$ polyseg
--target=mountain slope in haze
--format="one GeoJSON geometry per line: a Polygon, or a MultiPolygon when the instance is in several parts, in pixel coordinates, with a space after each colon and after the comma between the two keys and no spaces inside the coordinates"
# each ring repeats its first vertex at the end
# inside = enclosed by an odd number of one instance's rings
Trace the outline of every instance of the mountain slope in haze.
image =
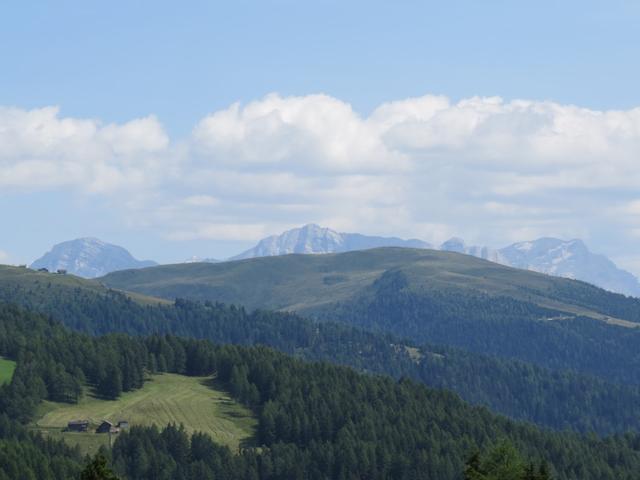
{"type": "Polygon", "coordinates": [[[553,275],[585,281],[611,291],[633,296],[640,297],[640,284],[635,276],[628,272],[619,268],[605,256],[592,253],[581,240],[565,241],[553,238],[543,238],[530,242],[520,242],[499,250],[499,262],[518,268],[522,268],[553,275]]]}
{"type": "Polygon", "coordinates": [[[592,253],[582,241],[577,239],[566,241],[554,238],[541,238],[537,240],[516,243],[500,249],[492,249],[488,247],[467,246],[461,238],[453,238],[440,245],[441,250],[462,253],[474,256],[512,267],[529,270],[556,276],[584,281],[613,292],[620,293],[631,296],[640,297],[640,283],[636,277],[628,272],[619,268],[610,260],[606,256],[592,253]]]}
{"type": "Polygon", "coordinates": [[[34,261],[30,267],[36,269],[45,268],[50,271],[65,270],[71,274],[86,278],[96,278],[117,270],[148,267],[157,265],[157,263],[149,260],[141,261],[134,258],[127,250],[122,247],[107,243],[95,238],[82,238],[68,241],[56,245],[42,257],[34,261]]]}
{"type": "Polygon", "coordinates": [[[394,237],[386,237],[368,236],[355,233],[340,233],[328,228],[324,228],[314,224],[309,224],[300,228],[292,229],[281,234],[268,237],[262,240],[254,247],[230,259],[235,260],[250,258],[291,254],[316,254],[337,253],[383,247],[429,248],[430,244],[416,239],[405,240],[394,237]]]}
{"type": "Polygon", "coordinates": [[[447,251],[470,255],[486,260],[509,266],[513,266],[504,260],[499,251],[489,247],[471,246],[466,245],[463,239],[457,237],[453,237],[440,245],[439,249],[443,251],[447,251]]]}

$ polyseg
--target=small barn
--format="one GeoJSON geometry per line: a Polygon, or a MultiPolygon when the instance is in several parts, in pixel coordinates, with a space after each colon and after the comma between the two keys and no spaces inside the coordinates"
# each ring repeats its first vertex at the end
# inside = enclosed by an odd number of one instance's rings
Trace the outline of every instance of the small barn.
{"type": "Polygon", "coordinates": [[[96,428],[96,433],[113,433],[112,429],[116,430],[115,429],[114,425],[110,422],[105,420],[96,428]]]}
{"type": "Polygon", "coordinates": [[[88,430],[89,422],[88,420],[74,420],[69,422],[68,421],[67,430],[67,431],[76,432],[85,432],[88,430]]]}
{"type": "Polygon", "coordinates": [[[129,422],[125,420],[120,420],[117,424],[117,428],[120,429],[125,430],[129,428],[129,422]]]}

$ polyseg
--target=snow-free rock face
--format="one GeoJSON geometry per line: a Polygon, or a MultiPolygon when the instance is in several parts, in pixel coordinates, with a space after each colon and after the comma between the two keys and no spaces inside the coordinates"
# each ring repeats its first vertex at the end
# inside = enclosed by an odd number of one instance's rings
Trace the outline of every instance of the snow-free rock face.
{"type": "Polygon", "coordinates": [[[502,259],[501,263],[514,267],[526,269],[557,276],[576,279],[588,282],[607,290],[634,296],[640,296],[640,284],[635,276],[628,272],[617,267],[613,262],[603,255],[591,253],[581,240],[564,241],[556,238],[542,238],[534,241],[517,243],[499,250],[502,259]]]}
{"type": "Polygon", "coordinates": [[[282,255],[295,253],[304,254],[339,253],[343,252],[389,246],[413,248],[429,248],[430,244],[416,239],[406,240],[394,237],[380,237],[349,233],[340,233],[328,228],[324,228],[314,224],[310,224],[303,227],[290,230],[280,235],[268,237],[260,241],[255,247],[232,258],[234,260],[258,257],[282,255]]]}
{"type": "Polygon", "coordinates": [[[65,270],[69,273],[86,278],[94,278],[102,276],[113,271],[136,268],[142,268],[157,265],[154,261],[140,261],[136,259],[124,248],[103,242],[95,238],[82,238],[61,243],[54,246],[51,251],[31,264],[31,268],[37,269],[44,268],[54,272],[60,269],[65,270]]]}

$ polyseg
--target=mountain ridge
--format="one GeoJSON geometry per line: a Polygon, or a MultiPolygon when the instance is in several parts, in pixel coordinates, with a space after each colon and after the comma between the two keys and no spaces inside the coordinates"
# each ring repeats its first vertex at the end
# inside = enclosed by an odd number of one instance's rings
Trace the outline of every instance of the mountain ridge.
{"type": "Polygon", "coordinates": [[[520,360],[553,369],[571,369],[615,381],[640,385],[640,370],[628,366],[640,364],[636,346],[640,329],[640,299],[609,292],[584,282],[561,278],[505,266],[459,253],[430,250],[387,247],[339,254],[274,256],[215,264],[181,264],[112,273],[100,279],[105,286],[173,300],[177,298],[205,302],[241,305],[249,311],[274,310],[297,313],[315,320],[337,322],[422,343],[451,346],[478,353],[520,360]]]}
{"type": "Polygon", "coordinates": [[[466,245],[463,240],[455,237],[441,244],[440,250],[457,252],[481,258],[511,267],[528,270],[559,277],[584,281],[613,292],[620,293],[630,296],[640,297],[640,282],[633,274],[617,267],[612,261],[605,256],[591,252],[583,241],[579,239],[564,240],[551,237],[544,237],[531,241],[518,242],[499,249],[493,249],[489,247],[471,246],[466,245]]]}
{"type": "Polygon", "coordinates": [[[417,239],[406,240],[396,237],[388,237],[370,236],[357,233],[344,233],[314,224],[309,224],[286,231],[279,235],[273,235],[260,240],[256,246],[228,260],[238,260],[259,257],[292,254],[309,254],[340,253],[357,250],[362,250],[372,248],[387,247],[428,248],[432,245],[417,239]]]}
{"type": "Polygon", "coordinates": [[[155,262],[150,260],[137,260],[123,247],[108,243],[93,237],[84,237],[55,244],[51,250],[35,261],[30,266],[34,269],[46,269],[50,271],[64,270],[68,273],[85,278],[95,278],[105,275],[114,271],[135,268],[142,268],[159,265],[155,262]]]}
{"type": "MultiPolygon", "coordinates": [[[[260,240],[254,247],[226,260],[233,261],[255,258],[294,254],[320,254],[341,253],[385,247],[428,249],[461,253],[507,266],[559,277],[584,281],[609,291],[640,298],[640,281],[633,274],[618,267],[606,256],[591,252],[581,239],[563,240],[550,237],[544,237],[531,241],[519,242],[497,249],[485,246],[467,245],[462,238],[453,237],[436,247],[421,240],[363,235],[358,233],[342,233],[312,223],[260,240]]],[[[45,268],[51,271],[63,270],[85,278],[98,278],[114,271],[157,266],[157,262],[136,260],[125,248],[104,242],[96,238],[86,237],[59,243],[42,257],[32,263],[31,268],[45,268]]],[[[212,263],[225,262],[212,258],[190,257],[184,263],[212,263]]]]}
{"type": "MultiPolygon", "coordinates": [[[[453,237],[435,248],[439,250],[462,253],[508,266],[565,278],[569,278],[584,281],[613,292],[640,297],[640,281],[631,273],[619,268],[609,259],[603,255],[592,253],[581,239],[568,240],[546,237],[531,241],[519,242],[497,249],[485,246],[466,245],[462,238],[453,237]]],[[[431,244],[417,239],[404,240],[397,237],[385,237],[369,236],[356,233],[343,233],[313,224],[307,224],[302,227],[288,230],[279,235],[273,235],[260,240],[256,246],[227,260],[231,261],[251,258],[292,254],[317,254],[338,253],[382,247],[434,248],[431,244]]]]}
{"type": "MultiPolygon", "coordinates": [[[[426,249],[410,249],[398,247],[386,247],[373,249],[322,255],[297,254],[278,256],[269,256],[212,264],[203,263],[166,265],[145,269],[114,272],[99,279],[109,287],[169,299],[182,298],[240,304],[250,309],[261,308],[295,311],[306,314],[346,300],[370,287],[387,273],[400,272],[408,276],[411,287],[430,292],[447,291],[473,292],[494,297],[508,296],[518,301],[525,301],[569,315],[581,315],[604,321],[634,327],[638,325],[626,325],[627,320],[612,313],[594,310],[582,299],[597,294],[617,299],[625,296],[607,292],[587,283],[507,266],[459,253],[426,249]],[[557,292],[569,292],[576,288],[584,292],[574,298],[557,292]]],[[[635,305],[636,299],[627,299],[635,305]]]]}

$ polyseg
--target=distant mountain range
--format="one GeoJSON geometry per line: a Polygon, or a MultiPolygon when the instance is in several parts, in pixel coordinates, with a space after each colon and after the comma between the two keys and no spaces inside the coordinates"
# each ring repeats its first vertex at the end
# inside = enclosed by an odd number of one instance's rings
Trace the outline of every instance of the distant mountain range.
{"type": "Polygon", "coordinates": [[[444,251],[450,251],[470,255],[487,260],[506,265],[509,265],[502,257],[499,251],[489,247],[473,246],[467,246],[462,238],[454,237],[441,244],[438,249],[444,251]]]}
{"type": "Polygon", "coordinates": [[[534,241],[516,243],[497,250],[486,247],[466,246],[461,239],[452,239],[442,244],[439,249],[467,254],[516,268],[524,269],[561,277],[585,281],[610,291],[632,296],[640,297],[640,284],[637,278],[628,272],[619,268],[606,256],[592,253],[582,241],[577,239],[566,241],[554,238],[541,238],[534,241]]]}
{"type": "Polygon", "coordinates": [[[55,245],[52,250],[31,264],[31,268],[37,269],[45,268],[50,271],[65,270],[71,274],[86,278],[94,278],[102,276],[114,271],[128,269],[150,267],[158,264],[151,260],[141,261],[134,258],[127,250],[122,247],[107,243],[95,238],[80,238],[55,245]]]}
{"type": "Polygon", "coordinates": [[[275,256],[289,254],[307,254],[338,253],[382,247],[431,248],[431,244],[415,239],[405,240],[394,237],[384,237],[370,236],[354,233],[340,233],[328,228],[324,228],[314,224],[309,224],[299,228],[292,229],[281,234],[268,237],[261,240],[255,247],[229,259],[236,260],[268,256],[275,256]]]}
{"type": "MultiPolygon", "coordinates": [[[[500,249],[494,249],[484,246],[468,246],[462,239],[453,237],[435,249],[466,254],[516,268],[524,269],[561,277],[584,281],[614,292],[640,297],[640,283],[634,275],[619,268],[605,256],[592,253],[581,240],[566,241],[553,238],[543,238],[533,241],[516,243],[500,249]]],[[[229,259],[234,260],[296,253],[301,254],[314,254],[337,253],[383,247],[435,248],[428,243],[417,239],[405,240],[395,237],[368,236],[355,233],[342,233],[312,224],[262,239],[255,247],[229,259]]]]}
{"type": "MultiPolygon", "coordinates": [[[[417,239],[406,240],[396,237],[385,237],[339,232],[313,224],[309,224],[263,239],[254,247],[227,260],[236,260],[292,254],[316,254],[341,253],[383,247],[395,247],[442,250],[466,254],[508,266],[587,282],[613,292],[640,297],[640,283],[634,275],[617,267],[612,261],[603,255],[593,254],[581,240],[563,240],[552,238],[543,238],[533,241],[516,243],[499,249],[482,246],[466,245],[462,239],[454,237],[435,247],[428,243],[417,239]]],[[[155,266],[157,262],[137,260],[124,248],[93,238],[83,238],[56,244],[52,250],[31,264],[31,268],[46,268],[52,272],[62,268],[72,274],[86,278],[100,277],[114,271],[155,266]]],[[[218,263],[217,259],[192,257],[183,263],[218,263]]]]}

